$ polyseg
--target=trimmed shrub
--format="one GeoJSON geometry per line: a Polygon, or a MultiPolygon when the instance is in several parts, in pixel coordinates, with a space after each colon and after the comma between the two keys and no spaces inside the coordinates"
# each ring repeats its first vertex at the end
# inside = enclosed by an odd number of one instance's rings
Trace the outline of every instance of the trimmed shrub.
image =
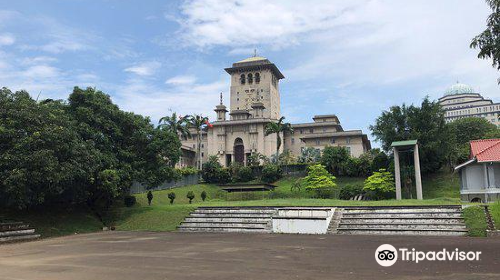
{"type": "Polygon", "coordinates": [[[207,195],[206,191],[202,191],[201,195],[200,195],[202,199],[202,201],[205,201],[206,197],[207,199],[207,195]]]}
{"type": "Polygon", "coordinates": [[[315,192],[316,198],[330,198],[334,197],[337,186],[335,182],[336,178],[329,173],[324,166],[319,164],[309,166],[308,171],[308,176],[304,177],[304,181],[306,185],[306,190],[315,192]]]}
{"type": "Polygon", "coordinates": [[[233,178],[235,181],[240,182],[246,182],[250,181],[254,179],[253,172],[251,168],[251,167],[250,167],[243,166],[239,167],[236,174],[233,178]]]}
{"type": "Polygon", "coordinates": [[[348,200],[353,197],[364,194],[364,189],[363,191],[364,186],[360,184],[347,184],[340,189],[339,195],[339,199],[346,200],[348,200]]]}
{"type": "Polygon", "coordinates": [[[173,204],[176,197],[176,194],[174,192],[170,192],[168,195],[168,197],[170,200],[170,204],[173,204]]]}
{"type": "Polygon", "coordinates": [[[124,198],[124,203],[126,207],[131,207],[135,205],[136,203],[136,197],[131,195],[126,195],[124,198]]]}
{"type": "Polygon", "coordinates": [[[195,195],[193,191],[189,191],[186,196],[189,200],[190,205],[191,204],[193,199],[195,198],[195,195]]]}
{"type": "Polygon", "coordinates": [[[272,164],[265,164],[262,170],[261,180],[266,183],[272,183],[278,181],[282,176],[282,171],[280,166],[272,164]]]}
{"type": "Polygon", "coordinates": [[[151,191],[148,191],[147,196],[148,201],[148,205],[151,205],[151,203],[153,199],[154,196],[153,195],[151,191]]]}
{"type": "Polygon", "coordinates": [[[230,182],[231,182],[231,173],[229,169],[230,168],[220,168],[215,171],[215,179],[214,183],[222,184],[226,184],[230,182]]]}
{"type": "Polygon", "coordinates": [[[394,179],[391,173],[383,169],[378,172],[374,172],[374,174],[365,180],[365,184],[363,189],[371,194],[372,198],[379,200],[386,198],[395,191],[395,186],[394,179]]]}

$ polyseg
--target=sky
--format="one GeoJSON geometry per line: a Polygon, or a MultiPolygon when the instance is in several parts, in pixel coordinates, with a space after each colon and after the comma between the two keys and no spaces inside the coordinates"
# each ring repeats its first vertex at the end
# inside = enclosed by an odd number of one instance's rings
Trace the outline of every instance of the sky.
{"type": "Polygon", "coordinates": [[[282,114],[290,123],[310,122],[314,114],[337,114],[345,130],[360,129],[370,135],[369,127],[383,111],[394,105],[418,103],[426,96],[435,99],[441,97],[446,89],[458,81],[470,85],[486,97],[500,102],[500,90],[497,80],[500,73],[491,66],[491,61],[477,59],[477,51],[469,47],[472,38],[484,30],[490,11],[484,0],[318,0],[311,1],[293,0],[251,0],[148,1],[104,0],[16,1],[0,1],[0,86],[16,90],[26,89],[34,98],[66,99],[74,87],[94,87],[108,94],[121,109],[149,116],[155,124],[160,117],[176,112],[180,114],[203,114],[215,119],[214,107],[218,104],[220,91],[228,101],[229,91],[229,76],[223,69],[235,62],[253,55],[254,50],[277,65],[286,78],[280,84],[282,114]]]}

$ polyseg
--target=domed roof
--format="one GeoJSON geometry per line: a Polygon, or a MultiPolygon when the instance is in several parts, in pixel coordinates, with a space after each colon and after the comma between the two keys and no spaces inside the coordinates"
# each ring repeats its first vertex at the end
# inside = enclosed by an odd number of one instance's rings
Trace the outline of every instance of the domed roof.
{"type": "Polygon", "coordinates": [[[237,63],[254,62],[254,61],[267,60],[267,58],[258,56],[254,56],[247,58],[243,60],[236,62],[237,63]]]}
{"type": "Polygon", "coordinates": [[[476,93],[474,89],[471,86],[457,82],[457,83],[453,85],[446,90],[444,95],[452,95],[461,94],[476,93]]]}

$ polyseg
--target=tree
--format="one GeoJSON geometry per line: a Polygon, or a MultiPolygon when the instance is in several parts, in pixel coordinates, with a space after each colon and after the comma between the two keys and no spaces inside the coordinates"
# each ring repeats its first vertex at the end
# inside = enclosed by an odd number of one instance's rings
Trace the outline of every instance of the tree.
{"type": "Polygon", "coordinates": [[[345,147],[333,147],[329,146],[324,148],[321,158],[321,164],[324,165],[329,172],[335,175],[339,175],[343,172],[350,157],[349,152],[345,147]]]}
{"type": "Polygon", "coordinates": [[[283,171],[282,170],[280,166],[275,164],[265,164],[262,169],[261,180],[262,181],[266,183],[273,183],[280,179],[282,176],[283,171]]]}
{"type": "Polygon", "coordinates": [[[293,128],[290,123],[284,123],[285,117],[281,117],[278,121],[279,122],[271,122],[266,125],[265,130],[265,136],[267,136],[271,134],[276,134],[277,139],[276,146],[276,154],[275,159],[279,159],[279,151],[282,143],[281,134],[283,134],[287,132],[292,133],[293,133],[293,128]]]}
{"type": "Polygon", "coordinates": [[[369,191],[373,193],[375,199],[381,199],[386,198],[387,194],[391,193],[395,191],[395,186],[394,179],[391,173],[383,169],[378,172],[374,172],[374,174],[365,180],[364,190],[369,191]]]}
{"type": "Polygon", "coordinates": [[[320,150],[312,147],[307,147],[301,150],[301,154],[299,157],[298,161],[301,163],[314,163],[319,162],[321,158],[321,154],[320,150]]]}
{"type": "Polygon", "coordinates": [[[335,177],[328,172],[324,166],[320,164],[315,164],[317,165],[312,165],[308,167],[308,176],[304,177],[304,181],[306,185],[306,190],[314,191],[319,198],[327,198],[331,196],[331,193],[337,186],[335,182],[335,177]]]}
{"type": "Polygon", "coordinates": [[[170,116],[165,116],[159,119],[159,126],[161,129],[165,129],[176,134],[177,135],[179,135],[184,139],[191,136],[191,134],[187,125],[188,116],[181,117],[183,116],[180,116],[179,118],[175,112],[170,116]]]}
{"type": "Polygon", "coordinates": [[[377,118],[375,124],[370,126],[372,133],[376,140],[381,142],[383,150],[387,152],[392,152],[391,143],[397,141],[417,139],[419,143],[419,148],[421,163],[421,168],[423,173],[429,173],[438,171],[446,160],[449,148],[449,132],[445,124],[444,117],[444,113],[441,107],[437,102],[431,101],[426,97],[422,102],[420,107],[410,105],[394,106],[377,118]]]}
{"type": "MultiPolygon", "coordinates": [[[[482,59],[491,58],[493,61],[492,66],[500,70],[500,0],[486,0],[486,3],[489,5],[493,12],[490,15],[487,20],[487,25],[486,29],[480,34],[473,38],[470,47],[472,48],[479,49],[478,58],[482,59]]],[[[498,81],[500,84],[500,79],[498,81]]]]}
{"type": "Polygon", "coordinates": [[[195,198],[195,195],[193,191],[188,191],[187,195],[185,196],[189,199],[189,203],[191,204],[193,199],[195,198]]]}
{"type": "Polygon", "coordinates": [[[499,129],[494,125],[487,121],[486,119],[474,117],[464,118],[456,120],[447,124],[447,127],[450,133],[450,148],[448,156],[450,167],[452,167],[467,160],[470,152],[469,143],[472,140],[485,139],[498,134],[499,129]]]}
{"type": "Polygon", "coordinates": [[[176,197],[176,194],[174,192],[170,192],[168,195],[169,201],[170,199],[170,204],[173,204],[176,197]]]}
{"type": "Polygon", "coordinates": [[[219,170],[223,168],[219,162],[218,157],[214,155],[213,155],[209,157],[208,161],[204,163],[202,169],[201,174],[204,181],[208,183],[218,183],[218,175],[217,177],[219,170]]]}
{"type": "Polygon", "coordinates": [[[202,134],[201,136],[202,131],[209,123],[209,121],[208,117],[204,117],[201,115],[190,115],[192,116],[187,116],[186,115],[188,128],[193,128],[196,130],[197,148],[197,156],[198,158],[197,163],[197,167],[200,171],[202,168],[201,145],[202,139],[202,134]]]}

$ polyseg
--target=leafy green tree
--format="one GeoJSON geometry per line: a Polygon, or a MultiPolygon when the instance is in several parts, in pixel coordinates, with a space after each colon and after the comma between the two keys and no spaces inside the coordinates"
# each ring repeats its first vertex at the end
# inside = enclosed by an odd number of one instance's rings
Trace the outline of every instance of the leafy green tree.
{"type": "Polygon", "coordinates": [[[188,129],[189,128],[194,128],[196,132],[197,148],[197,167],[200,171],[202,168],[201,145],[202,139],[202,130],[209,124],[209,120],[208,117],[204,117],[201,115],[189,115],[191,116],[186,116],[188,129]]]}
{"type": "Polygon", "coordinates": [[[321,159],[321,154],[320,150],[312,147],[307,147],[301,150],[301,154],[299,157],[298,161],[301,163],[316,163],[320,161],[321,159]]]}
{"type": "Polygon", "coordinates": [[[373,149],[372,149],[368,152],[370,153],[372,157],[371,168],[371,173],[378,171],[381,169],[388,169],[391,162],[390,159],[385,152],[381,151],[377,148],[373,149]]]}
{"type": "Polygon", "coordinates": [[[333,190],[337,188],[335,181],[336,178],[328,172],[324,166],[320,164],[315,164],[317,165],[312,165],[308,167],[308,176],[304,177],[304,181],[306,186],[306,190],[313,191],[316,193],[317,197],[322,198],[328,198],[333,190]]]}
{"type": "Polygon", "coordinates": [[[395,184],[394,179],[391,173],[383,169],[378,172],[374,172],[372,176],[368,177],[365,181],[364,190],[368,192],[372,192],[375,199],[381,199],[385,198],[389,194],[395,192],[395,184]]]}
{"type": "MultiPolygon", "coordinates": [[[[486,30],[485,30],[480,34],[473,38],[470,47],[472,48],[479,49],[478,58],[484,59],[488,58],[492,59],[492,66],[500,70],[500,0],[485,0],[492,10],[492,14],[488,17],[486,30]]],[[[500,79],[498,81],[500,84],[500,79]]]]}
{"type": "Polygon", "coordinates": [[[174,192],[170,192],[169,194],[168,192],[168,197],[170,201],[170,204],[173,204],[176,197],[176,194],[174,192]]]}
{"type": "MultiPolygon", "coordinates": [[[[349,152],[345,147],[335,147],[329,146],[324,148],[321,158],[321,164],[324,165],[329,172],[335,175],[340,175],[343,171],[348,163],[350,157],[349,152]]],[[[357,171],[353,172],[357,174],[357,171]]]]}
{"type": "Polygon", "coordinates": [[[445,124],[444,117],[444,113],[441,107],[437,102],[431,101],[426,97],[422,102],[420,108],[413,105],[392,106],[389,111],[385,111],[376,120],[375,124],[370,126],[373,135],[377,141],[381,142],[383,150],[387,152],[392,152],[391,143],[397,141],[417,139],[419,143],[419,148],[422,173],[430,173],[438,171],[446,161],[449,150],[449,132],[445,124]]]}
{"type": "Polygon", "coordinates": [[[191,204],[193,199],[195,198],[195,195],[193,191],[188,191],[187,195],[185,196],[189,199],[189,203],[191,204]]]}
{"type": "Polygon", "coordinates": [[[293,133],[293,128],[290,123],[284,123],[285,117],[281,117],[277,122],[271,122],[266,125],[265,130],[265,135],[267,136],[272,134],[276,134],[276,154],[275,159],[279,159],[279,151],[282,144],[282,142],[281,135],[287,132],[289,133],[293,133]]]}
{"type": "Polygon", "coordinates": [[[159,119],[159,126],[161,129],[165,129],[175,134],[179,135],[185,139],[191,136],[187,123],[188,123],[188,116],[181,117],[183,116],[180,116],[179,118],[175,112],[170,116],[165,116],[159,119]]]}
{"type": "Polygon", "coordinates": [[[266,183],[272,183],[278,181],[282,176],[283,172],[280,166],[275,164],[267,164],[262,167],[261,181],[262,181],[266,183]]]}
{"type": "Polygon", "coordinates": [[[218,171],[223,168],[222,167],[220,163],[217,156],[213,155],[209,157],[208,161],[203,164],[202,170],[201,172],[203,180],[208,183],[218,183],[218,179],[217,175],[218,171]]]}

